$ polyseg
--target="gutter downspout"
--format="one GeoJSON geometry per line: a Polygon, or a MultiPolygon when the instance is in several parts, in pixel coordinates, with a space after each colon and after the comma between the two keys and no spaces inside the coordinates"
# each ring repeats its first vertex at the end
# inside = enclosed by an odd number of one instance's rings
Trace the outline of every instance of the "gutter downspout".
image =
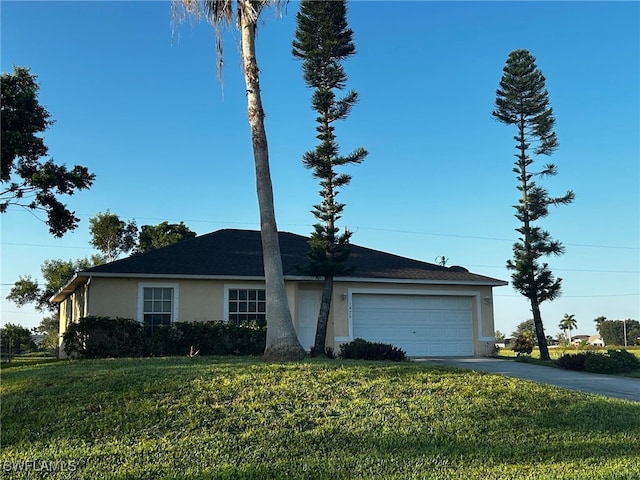
{"type": "Polygon", "coordinates": [[[84,301],[83,316],[88,316],[89,312],[89,295],[90,289],[89,287],[92,280],[92,276],[89,276],[89,277],[84,286],[85,290],[84,301]]]}

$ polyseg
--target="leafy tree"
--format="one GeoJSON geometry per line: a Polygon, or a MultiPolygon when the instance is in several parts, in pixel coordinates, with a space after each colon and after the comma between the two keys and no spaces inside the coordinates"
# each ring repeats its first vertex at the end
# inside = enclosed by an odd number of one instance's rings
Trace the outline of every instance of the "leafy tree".
{"type": "Polygon", "coordinates": [[[2,348],[2,351],[10,354],[26,352],[35,350],[36,346],[32,339],[31,332],[26,328],[15,324],[9,323],[0,329],[0,344],[2,348]]]}
{"type": "Polygon", "coordinates": [[[596,324],[596,329],[600,335],[600,327],[603,322],[607,320],[605,316],[600,316],[596,318],[595,317],[594,321],[596,324]]]}
{"type": "Polygon", "coordinates": [[[632,319],[628,319],[626,320],[603,320],[599,326],[598,331],[606,345],[625,345],[625,329],[626,331],[627,346],[640,345],[640,322],[632,319]]]}
{"type": "Polygon", "coordinates": [[[47,216],[46,223],[52,236],[61,237],[68,231],[76,228],[79,220],[57,197],[61,195],[72,195],[78,190],[88,189],[93,183],[95,175],[90,173],[86,167],[76,165],[70,169],[63,165],[58,165],[51,159],[42,162],[42,158],[48,154],[48,148],[40,134],[47,130],[54,122],[46,108],[39,103],[38,96],[39,86],[36,82],[37,76],[30,73],[29,68],[14,66],[14,73],[3,73],[1,77],[1,128],[0,213],[5,213],[9,205],[15,205],[31,211],[45,211],[47,216]]]}
{"type": "Polygon", "coordinates": [[[577,320],[575,319],[575,315],[571,314],[564,314],[563,318],[559,324],[559,328],[564,332],[566,337],[566,332],[568,329],[569,333],[567,338],[569,342],[571,342],[572,336],[571,331],[577,328],[577,320]]]}
{"type": "Polygon", "coordinates": [[[89,220],[91,237],[90,244],[100,251],[104,255],[107,262],[115,260],[121,255],[132,251],[136,246],[136,242],[138,231],[135,221],[126,222],[120,219],[118,215],[112,213],[108,210],[104,213],[99,213],[94,217],[89,220]]]}
{"type": "Polygon", "coordinates": [[[20,276],[11,289],[9,294],[6,298],[20,307],[29,304],[34,304],[37,311],[44,312],[57,312],[57,305],[50,302],[50,298],[70,280],[77,271],[92,267],[104,263],[103,258],[97,255],[89,258],[85,258],[77,260],[46,260],[41,267],[42,278],[44,279],[44,286],[40,285],[37,279],[34,279],[29,275],[20,276]]]}
{"type": "Polygon", "coordinates": [[[506,338],[506,335],[500,331],[498,330],[495,331],[495,336],[496,342],[504,342],[506,338]]]}
{"type": "Polygon", "coordinates": [[[336,173],[337,167],[363,162],[368,152],[359,147],[347,156],[340,155],[335,133],[334,122],[345,119],[358,100],[357,92],[351,90],[342,98],[336,98],[336,91],[344,88],[348,78],[341,63],[356,52],[352,39],[354,33],[348,26],[346,15],[346,1],[321,2],[310,0],[302,0],[297,17],[297,26],[292,52],[295,57],[303,61],[302,66],[305,85],[315,89],[312,98],[312,107],[317,113],[317,138],[320,142],[314,150],[306,152],[303,157],[304,166],[313,171],[313,176],[320,180],[322,203],[314,206],[313,213],[320,223],[315,224],[309,243],[311,251],[309,255],[310,263],[308,269],[312,275],[324,277],[324,284],[313,350],[321,354],[325,351],[325,342],[333,289],[334,277],[347,271],[345,264],[350,252],[349,241],[352,233],[347,230],[340,235],[336,223],[341,217],[345,205],[336,200],[340,188],[350,184],[350,175],[336,173]]]}
{"type": "Polygon", "coordinates": [[[264,359],[268,361],[282,361],[303,359],[305,352],[297,338],[288,304],[281,259],[269,163],[269,153],[264,120],[265,116],[261,96],[259,71],[256,54],[256,32],[260,15],[268,5],[280,2],[268,0],[206,0],[198,2],[191,0],[172,0],[174,19],[179,21],[189,14],[198,19],[204,18],[212,24],[215,33],[219,72],[221,72],[223,48],[223,27],[235,24],[240,31],[239,43],[246,89],[248,113],[256,174],[256,181],[260,218],[266,297],[267,336],[264,359]]]}
{"type": "Polygon", "coordinates": [[[535,343],[536,337],[536,333],[535,324],[533,319],[529,319],[522,322],[517,326],[516,330],[512,332],[512,338],[518,337],[524,334],[531,336],[535,343]]]}
{"type": "Polygon", "coordinates": [[[149,225],[143,225],[140,230],[137,252],[142,253],[155,249],[167,246],[178,242],[184,240],[196,237],[196,233],[192,231],[182,222],[178,224],[170,224],[166,221],[155,226],[149,225]]]}
{"type": "Polygon", "coordinates": [[[42,348],[52,351],[58,347],[59,325],[59,315],[57,312],[42,318],[38,327],[34,328],[38,334],[45,335],[45,338],[42,344],[42,348]]]}
{"type": "Polygon", "coordinates": [[[534,223],[547,216],[551,205],[563,205],[571,203],[575,196],[571,190],[561,197],[551,197],[545,189],[537,185],[532,179],[536,177],[554,176],[558,168],[553,164],[547,164],[538,172],[532,171],[533,156],[550,155],[559,147],[554,128],[555,120],[545,85],[545,78],[535,63],[535,59],[528,50],[519,49],[510,53],[503,71],[503,75],[496,93],[495,110],[491,113],[499,122],[516,126],[516,158],[514,170],[519,182],[518,189],[521,193],[515,215],[522,225],[515,230],[521,235],[513,247],[514,259],[507,262],[507,268],[513,271],[512,286],[530,300],[541,359],[548,360],[549,356],[539,304],[545,301],[551,301],[561,295],[561,278],[556,279],[546,263],[540,263],[540,257],[565,253],[561,242],[552,239],[549,233],[534,223]]]}

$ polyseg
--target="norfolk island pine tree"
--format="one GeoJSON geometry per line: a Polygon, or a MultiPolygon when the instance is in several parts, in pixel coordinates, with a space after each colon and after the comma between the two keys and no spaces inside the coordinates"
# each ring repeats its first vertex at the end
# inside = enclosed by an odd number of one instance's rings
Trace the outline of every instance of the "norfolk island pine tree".
{"type": "Polygon", "coordinates": [[[342,63],[355,53],[353,31],[348,27],[346,1],[323,1],[303,0],[296,17],[297,25],[292,51],[294,57],[302,60],[303,77],[307,87],[313,88],[312,107],[317,113],[316,137],[320,142],[314,150],[306,152],[303,156],[303,165],[313,171],[313,177],[318,179],[321,187],[320,194],[322,201],[311,211],[319,222],[315,224],[309,243],[310,249],[307,273],[323,278],[323,288],[313,350],[317,354],[324,355],[328,322],[333,292],[334,277],[349,272],[345,264],[350,252],[349,241],[352,233],[347,230],[340,235],[336,222],[340,219],[345,205],[336,200],[340,188],[349,184],[351,176],[335,172],[337,167],[363,162],[368,152],[361,147],[346,156],[340,155],[335,133],[334,122],[345,119],[359,99],[357,93],[352,90],[338,100],[335,91],[345,89],[347,78],[342,63]]]}
{"type": "Polygon", "coordinates": [[[507,268],[512,271],[512,285],[516,290],[529,299],[541,358],[548,361],[549,353],[539,305],[545,301],[552,301],[561,295],[561,278],[556,279],[546,263],[540,263],[540,257],[565,253],[561,242],[552,239],[548,232],[535,225],[536,221],[547,216],[551,205],[569,205],[575,198],[574,192],[570,190],[562,197],[551,197],[545,189],[537,185],[532,179],[536,177],[552,176],[557,174],[557,167],[553,164],[547,164],[538,173],[530,170],[534,160],[531,155],[551,155],[559,147],[554,128],[555,120],[545,85],[545,78],[537,66],[533,55],[525,49],[517,49],[509,54],[496,95],[495,108],[491,115],[502,123],[516,126],[516,159],[513,170],[519,182],[518,189],[521,193],[515,215],[522,225],[515,230],[521,235],[513,247],[514,258],[507,261],[507,268]]]}

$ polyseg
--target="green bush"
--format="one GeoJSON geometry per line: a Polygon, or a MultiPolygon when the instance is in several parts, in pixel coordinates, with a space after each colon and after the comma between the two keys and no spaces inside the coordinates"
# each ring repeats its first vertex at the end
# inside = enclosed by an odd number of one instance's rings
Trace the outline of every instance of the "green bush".
{"type": "Polygon", "coordinates": [[[95,358],[132,356],[139,356],[146,353],[146,339],[141,323],[131,319],[90,316],[82,318],[76,323],[72,323],[65,332],[63,336],[65,353],[72,357],[95,358]]]}
{"type": "Polygon", "coordinates": [[[582,371],[585,369],[585,362],[587,355],[586,353],[580,353],[576,354],[565,354],[560,357],[557,361],[557,365],[562,368],[569,370],[582,371]]]}
{"type": "Polygon", "coordinates": [[[532,337],[528,333],[524,333],[517,336],[513,342],[511,349],[519,355],[525,354],[530,355],[535,347],[535,343],[532,337]]]}
{"type": "Polygon", "coordinates": [[[401,349],[390,344],[374,343],[360,338],[356,338],[351,342],[341,345],[340,349],[340,357],[344,359],[382,360],[391,361],[401,361],[406,360],[406,353],[401,349]]]}
{"type": "Polygon", "coordinates": [[[143,356],[165,356],[188,355],[198,352],[202,355],[260,355],[264,352],[266,341],[266,328],[251,324],[238,325],[221,321],[199,322],[178,322],[168,326],[156,327],[152,332],[144,327],[137,321],[130,319],[102,317],[84,317],[79,322],[70,325],[64,336],[64,350],[69,356],[87,358],[143,356]]]}
{"type": "Polygon", "coordinates": [[[208,322],[178,322],[167,328],[172,331],[163,332],[163,343],[152,337],[152,345],[155,339],[155,351],[151,352],[156,355],[187,355],[193,349],[201,355],[261,355],[264,351],[266,343],[266,327],[261,327],[254,324],[237,324],[221,321],[210,321],[208,322]]]}
{"type": "Polygon", "coordinates": [[[588,353],[584,367],[585,371],[593,373],[613,374],[630,372],[635,370],[640,369],[640,360],[631,353],[625,350],[608,350],[607,353],[588,353]]]}

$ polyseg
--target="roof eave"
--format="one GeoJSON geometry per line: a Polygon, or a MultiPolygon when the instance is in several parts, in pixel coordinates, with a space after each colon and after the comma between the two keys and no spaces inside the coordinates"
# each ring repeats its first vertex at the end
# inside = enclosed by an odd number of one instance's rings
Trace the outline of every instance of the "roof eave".
{"type": "MultiPolygon", "coordinates": [[[[217,275],[162,274],[156,274],[129,272],[120,273],[102,272],[92,272],[80,271],[58,292],[51,298],[52,302],[58,303],[62,301],[82,283],[83,279],[91,277],[116,278],[166,279],[213,280],[246,281],[264,281],[264,276],[217,275]]],[[[371,277],[335,277],[333,281],[349,283],[384,283],[407,284],[444,285],[489,286],[507,286],[508,282],[496,279],[478,280],[454,280],[399,278],[371,277]]],[[[319,281],[321,277],[298,275],[285,275],[285,280],[292,281],[319,281]]]]}

